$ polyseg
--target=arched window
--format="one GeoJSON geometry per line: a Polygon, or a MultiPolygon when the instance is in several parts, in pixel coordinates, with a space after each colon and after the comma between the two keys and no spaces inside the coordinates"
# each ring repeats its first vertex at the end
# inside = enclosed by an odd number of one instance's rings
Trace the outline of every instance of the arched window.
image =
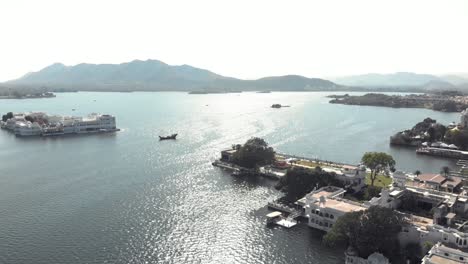
{"type": "Polygon", "coordinates": [[[333,219],[334,219],[334,215],[330,214],[330,218],[333,219]]]}
{"type": "Polygon", "coordinates": [[[329,215],[328,213],[327,213],[325,213],[325,217],[327,217],[328,219],[329,215]]]}

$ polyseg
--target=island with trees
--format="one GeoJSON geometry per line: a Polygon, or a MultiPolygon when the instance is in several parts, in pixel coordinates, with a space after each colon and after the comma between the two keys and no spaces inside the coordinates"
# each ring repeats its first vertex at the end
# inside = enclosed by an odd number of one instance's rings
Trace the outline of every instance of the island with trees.
{"type": "Polygon", "coordinates": [[[379,93],[370,93],[363,95],[351,95],[347,94],[343,95],[331,95],[327,97],[334,98],[328,103],[337,104],[371,106],[375,106],[399,108],[425,108],[445,112],[460,112],[468,107],[468,96],[458,92],[447,91],[433,94],[421,94],[399,95],[390,95],[379,93]]]}
{"type": "Polygon", "coordinates": [[[468,116],[466,111],[462,111],[462,122],[459,124],[452,123],[448,125],[439,124],[435,119],[427,118],[416,124],[413,128],[398,132],[390,137],[390,144],[394,145],[414,147],[422,147],[417,151],[430,150],[428,149],[438,150],[441,155],[446,152],[455,153],[454,155],[459,152],[468,150],[468,128],[463,120],[465,120],[468,116]]]}

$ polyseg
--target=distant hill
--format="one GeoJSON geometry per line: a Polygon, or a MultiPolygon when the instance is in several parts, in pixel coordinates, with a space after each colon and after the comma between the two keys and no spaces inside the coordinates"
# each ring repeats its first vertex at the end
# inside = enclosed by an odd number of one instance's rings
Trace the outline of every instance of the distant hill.
{"type": "Polygon", "coordinates": [[[335,83],[343,85],[351,86],[366,87],[415,87],[422,86],[432,81],[442,81],[442,79],[434,75],[426,74],[419,74],[407,72],[396,72],[398,73],[386,74],[379,74],[373,73],[361,75],[342,77],[332,79],[335,83]]]}
{"type": "Polygon", "coordinates": [[[430,91],[437,90],[457,90],[459,87],[449,82],[441,80],[432,80],[422,85],[421,88],[424,90],[430,91]]]}
{"type": "Polygon", "coordinates": [[[22,77],[5,83],[8,86],[43,86],[53,89],[76,90],[109,91],[189,91],[200,90],[212,92],[263,90],[290,91],[315,91],[322,90],[326,91],[347,90],[345,87],[326,80],[315,78],[307,78],[302,76],[292,75],[262,78],[257,80],[244,80],[223,76],[210,71],[186,65],[173,66],[157,60],[135,60],[131,62],[119,64],[80,64],[73,66],[66,66],[60,63],[53,64],[39,71],[26,74],[22,77]]]}
{"type": "Polygon", "coordinates": [[[453,74],[451,75],[445,75],[441,76],[441,80],[442,78],[443,80],[451,83],[455,85],[460,85],[468,83],[468,74],[453,75],[453,74]]]}

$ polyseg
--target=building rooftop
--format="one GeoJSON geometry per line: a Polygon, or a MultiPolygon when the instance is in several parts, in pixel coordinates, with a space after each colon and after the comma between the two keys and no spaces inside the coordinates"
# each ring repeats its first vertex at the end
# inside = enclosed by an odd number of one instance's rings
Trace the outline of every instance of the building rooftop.
{"type": "Polygon", "coordinates": [[[226,150],[222,151],[228,153],[232,154],[238,151],[235,149],[228,149],[226,150]]]}
{"type": "MultiPolygon", "coordinates": [[[[337,210],[343,212],[351,212],[364,210],[368,209],[363,206],[355,204],[350,201],[334,199],[327,199],[322,207],[323,208],[329,208],[337,210]]],[[[318,200],[317,203],[321,203],[318,200]]]]}
{"type": "Polygon", "coordinates": [[[425,182],[435,183],[440,184],[446,180],[446,178],[439,174],[425,173],[420,175],[416,178],[419,180],[425,182]]]}
{"type": "Polygon", "coordinates": [[[411,223],[421,228],[426,229],[426,227],[433,224],[433,219],[422,217],[420,216],[410,215],[410,220],[409,218],[410,223],[411,223]]]}
{"type": "Polygon", "coordinates": [[[451,177],[447,179],[442,185],[444,187],[455,187],[459,185],[460,183],[461,185],[462,179],[458,177],[451,177]]]}
{"type": "Polygon", "coordinates": [[[319,199],[322,196],[327,197],[334,193],[333,191],[323,190],[321,190],[315,193],[312,193],[312,197],[319,199]]]}
{"type": "Polygon", "coordinates": [[[347,165],[343,165],[342,168],[346,170],[355,170],[359,168],[357,166],[347,165]]]}
{"type": "Polygon", "coordinates": [[[450,259],[436,255],[433,255],[429,258],[430,262],[430,263],[437,264],[462,264],[467,262],[462,261],[458,261],[450,259]]]}

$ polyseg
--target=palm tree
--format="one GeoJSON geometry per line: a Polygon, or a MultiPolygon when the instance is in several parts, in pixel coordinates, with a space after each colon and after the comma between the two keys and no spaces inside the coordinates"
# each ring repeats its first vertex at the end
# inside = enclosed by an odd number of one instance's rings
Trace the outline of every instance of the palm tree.
{"type": "Polygon", "coordinates": [[[445,177],[448,177],[450,173],[450,168],[448,166],[444,166],[443,168],[442,166],[441,173],[444,174],[445,177]]]}

